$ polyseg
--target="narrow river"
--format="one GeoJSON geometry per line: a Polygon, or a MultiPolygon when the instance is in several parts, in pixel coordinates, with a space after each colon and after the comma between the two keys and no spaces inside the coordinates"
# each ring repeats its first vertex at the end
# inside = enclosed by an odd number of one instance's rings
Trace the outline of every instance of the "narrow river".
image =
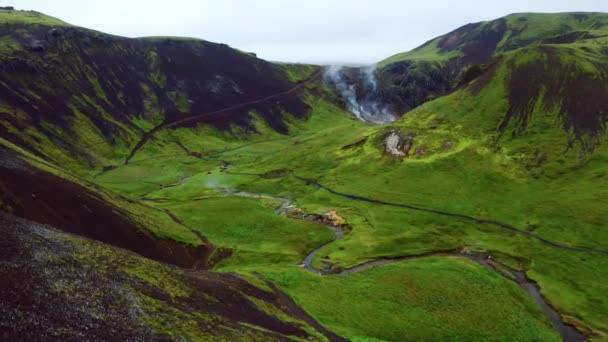
{"type": "Polygon", "coordinates": [[[534,299],[550,321],[555,331],[559,333],[564,342],[581,342],[588,341],[588,338],[571,326],[564,323],[559,315],[546,301],[540,292],[540,288],[535,282],[527,277],[524,272],[517,270],[497,261],[488,254],[468,254],[456,252],[447,253],[443,252],[432,253],[424,255],[377,259],[337,272],[330,269],[326,270],[317,269],[313,265],[314,258],[328,245],[344,238],[345,234],[343,227],[325,223],[318,215],[289,216],[290,212],[297,210],[290,199],[276,196],[250,193],[237,190],[227,190],[225,196],[237,196],[253,198],[278,200],[282,202],[275,210],[275,214],[288,216],[292,218],[325,224],[329,229],[333,231],[335,236],[334,240],[320,246],[309,253],[303,260],[302,268],[322,276],[342,276],[360,272],[391,263],[436,256],[465,258],[486,268],[509,280],[514,282],[534,299]]]}

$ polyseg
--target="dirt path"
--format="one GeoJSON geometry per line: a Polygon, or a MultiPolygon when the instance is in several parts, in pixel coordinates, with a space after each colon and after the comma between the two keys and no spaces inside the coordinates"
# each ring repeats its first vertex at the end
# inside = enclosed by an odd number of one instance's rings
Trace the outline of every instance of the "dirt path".
{"type": "Polygon", "coordinates": [[[265,102],[279,99],[283,97],[294,93],[302,89],[308,84],[317,80],[323,73],[322,69],[319,69],[306,79],[300,82],[289,90],[269,96],[254,100],[245,102],[221,109],[210,112],[204,113],[183,118],[170,122],[165,122],[155,127],[151,130],[143,134],[142,138],[136,145],[126,159],[124,164],[126,165],[143,146],[159,131],[166,128],[175,127],[188,122],[194,121],[211,116],[235,110],[243,109],[247,107],[265,102]]]}

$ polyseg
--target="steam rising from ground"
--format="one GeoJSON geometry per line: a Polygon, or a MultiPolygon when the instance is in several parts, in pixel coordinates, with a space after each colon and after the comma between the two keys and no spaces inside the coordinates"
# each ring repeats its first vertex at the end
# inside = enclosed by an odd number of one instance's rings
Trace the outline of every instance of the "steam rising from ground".
{"type": "Polygon", "coordinates": [[[392,114],[389,107],[380,101],[380,95],[376,73],[376,65],[358,68],[346,68],[342,66],[333,65],[326,68],[325,77],[326,81],[335,88],[339,95],[343,98],[347,105],[349,110],[360,120],[372,123],[379,124],[389,123],[395,121],[396,117],[392,114]]]}

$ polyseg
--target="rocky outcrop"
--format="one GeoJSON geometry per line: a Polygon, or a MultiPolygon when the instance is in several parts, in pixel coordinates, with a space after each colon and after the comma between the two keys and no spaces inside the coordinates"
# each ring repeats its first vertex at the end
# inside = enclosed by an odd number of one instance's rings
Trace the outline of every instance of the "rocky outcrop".
{"type": "MultiPolygon", "coordinates": [[[[385,151],[390,155],[398,157],[410,157],[410,150],[412,149],[415,137],[414,135],[410,134],[405,134],[395,130],[391,130],[385,137],[383,140],[385,147],[385,151]]],[[[419,150],[416,150],[416,154],[420,155],[419,150]]]]}

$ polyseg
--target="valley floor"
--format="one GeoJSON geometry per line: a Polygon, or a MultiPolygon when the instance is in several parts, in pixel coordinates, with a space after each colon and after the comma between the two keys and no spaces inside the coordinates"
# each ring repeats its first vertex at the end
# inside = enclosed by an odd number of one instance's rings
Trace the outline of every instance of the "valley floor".
{"type": "Polygon", "coordinates": [[[93,182],[170,213],[188,226],[199,231],[223,252],[213,270],[238,273],[247,279],[262,277],[282,289],[325,327],[352,340],[528,340],[559,341],[561,336],[574,341],[585,340],[581,332],[601,340],[608,337],[605,292],[605,281],[585,287],[585,279],[608,279],[608,251],[581,226],[576,234],[564,230],[565,225],[576,224],[575,216],[561,217],[546,193],[532,191],[544,184],[514,178],[491,163],[479,165],[479,153],[464,143],[437,160],[420,158],[402,161],[386,157],[375,139],[381,129],[353,120],[339,108],[319,100],[309,121],[293,123],[294,135],[269,134],[246,141],[226,138],[217,133],[178,129],[161,131],[126,164],[94,175],[93,182]],[[200,157],[189,155],[184,149],[200,152],[200,157]],[[484,256],[476,262],[470,255],[484,256]]]}

